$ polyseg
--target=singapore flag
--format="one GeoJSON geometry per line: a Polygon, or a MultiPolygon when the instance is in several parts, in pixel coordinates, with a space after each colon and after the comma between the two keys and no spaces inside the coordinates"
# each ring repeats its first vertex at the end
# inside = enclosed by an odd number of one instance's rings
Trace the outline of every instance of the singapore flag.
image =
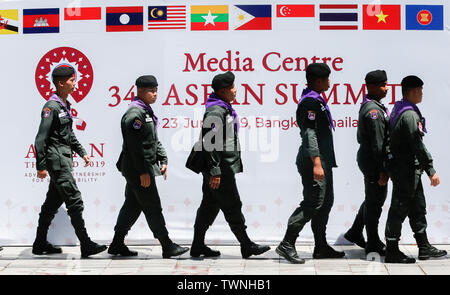
{"type": "Polygon", "coordinates": [[[303,4],[299,5],[295,4],[288,4],[284,5],[282,4],[276,6],[276,13],[277,19],[276,23],[277,29],[288,30],[313,30],[318,29],[315,19],[315,4],[303,4]]]}

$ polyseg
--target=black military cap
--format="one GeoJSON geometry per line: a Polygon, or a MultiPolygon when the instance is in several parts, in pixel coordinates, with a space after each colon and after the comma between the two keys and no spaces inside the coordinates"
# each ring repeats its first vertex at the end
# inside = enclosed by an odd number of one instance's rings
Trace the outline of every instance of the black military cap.
{"type": "Polygon", "coordinates": [[[425,84],[424,83],[419,77],[412,75],[405,77],[401,82],[401,86],[404,88],[416,88],[421,87],[425,84]]]}
{"type": "Polygon", "coordinates": [[[328,65],[324,63],[311,63],[313,64],[309,64],[306,69],[306,74],[307,78],[313,76],[313,77],[322,78],[327,77],[330,75],[331,71],[328,65]]]}
{"type": "Polygon", "coordinates": [[[213,87],[214,91],[217,91],[223,88],[229,87],[229,86],[233,85],[235,79],[235,75],[231,72],[230,71],[225,73],[216,75],[213,79],[212,84],[212,89],[213,87]]]}
{"type": "Polygon", "coordinates": [[[382,70],[377,70],[367,73],[365,80],[366,84],[378,84],[387,81],[387,76],[386,71],[382,70]]]}
{"type": "Polygon", "coordinates": [[[143,75],[145,76],[141,76],[136,80],[135,85],[138,87],[146,87],[151,88],[149,87],[154,87],[158,86],[158,84],[156,78],[152,75],[143,75]]]}
{"type": "Polygon", "coordinates": [[[73,67],[69,66],[60,66],[53,70],[52,74],[52,78],[57,78],[70,77],[74,75],[75,71],[73,67]]]}

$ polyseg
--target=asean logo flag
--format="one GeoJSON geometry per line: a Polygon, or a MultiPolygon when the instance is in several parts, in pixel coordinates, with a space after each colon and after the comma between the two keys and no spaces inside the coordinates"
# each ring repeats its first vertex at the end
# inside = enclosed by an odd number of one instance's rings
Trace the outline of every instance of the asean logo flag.
{"type": "Polygon", "coordinates": [[[47,9],[23,9],[23,34],[44,33],[59,33],[60,27],[60,21],[59,8],[51,8],[47,9]]]}
{"type": "Polygon", "coordinates": [[[234,30],[272,30],[272,18],[271,5],[235,5],[233,8],[233,26],[234,30]]]}
{"type": "Polygon", "coordinates": [[[406,5],[406,30],[443,30],[444,22],[443,5],[406,5]]]}
{"type": "Polygon", "coordinates": [[[370,5],[363,5],[363,30],[401,30],[401,5],[376,5],[372,4],[370,5]]]}
{"type": "Polygon", "coordinates": [[[143,7],[106,7],[106,31],[109,32],[132,31],[143,31],[143,7]]]}

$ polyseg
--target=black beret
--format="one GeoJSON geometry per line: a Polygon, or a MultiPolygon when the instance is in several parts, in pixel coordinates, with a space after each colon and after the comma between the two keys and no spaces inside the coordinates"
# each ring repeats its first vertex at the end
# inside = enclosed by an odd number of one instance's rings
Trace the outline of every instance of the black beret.
{"type": "Polygon", "coordinates": [[[306,71],[307,80],[310,78],[308,77],[313,77],[322,78],[327,77],[330,75],[331,71],[328,65],[324,63],[312,63],[307,66],[306,71]]]}
{"type": "Polygon", "coordinates": [[[225,73],[216,75],[213,79],[212,82],[212,88],[216,91],[230,86],[233,85],[235,79],[235,75],[231,72],[230,71],[225,73]]]}
{"type": "Polygon", "coordinates": [[[424,83],[419,77],[412,75],[405,77],[401,82],[401,86],[405,88],[415,88],[422,87],[424,83]]]}
{"type": "Polygon", "coordinates": [[[75,71],[73,67],[69,66],[60,66],[53,70],[52,75],[53,78],[70,77],[74,75],[75,71]]]}
{"type": "Polygon", "coordinates": [[[151,88],[149,87],[154,87],[158,86],[158,84],[156,78],[152,75],[143,75],[145,76],[141,76],[136,80],[135,85],[138,87],[146,87],[151,88]]]}
{"type": "Polygon", "coordinates": [[[387,81],[387,76],[386,71],[382,70],[377,70],[367,73],[365,80],[366,84],[378,84],[387,81]]]}

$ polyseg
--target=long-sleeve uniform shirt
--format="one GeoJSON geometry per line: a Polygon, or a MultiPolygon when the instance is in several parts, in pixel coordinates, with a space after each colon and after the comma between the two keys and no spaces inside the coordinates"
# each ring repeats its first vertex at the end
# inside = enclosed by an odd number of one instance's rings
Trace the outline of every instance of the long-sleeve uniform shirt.
{"type": "Polygon", "coordinates": [[[149,112],[139,107],[130,107],[125,113],[121,120],[121,128],[123,139],[122,151],[116,166],[126,178],[136,178],[143,174],[149,174],[153,176],[161,175],[159,165],[168,164],[168,159],[165,150],[158,138],[155,123],[149,112]]]}
{"type": "Polygon", "coordinates": [[[86,151],[78,141],[73,131],[72,126],[73,121],[61,104],[55,101],[48,101],[44,106],[41,115],[41,121],[35,141],[36,161],[37,170],[44,170],[57,171],[65,169],[73,169],[73,151],[82,157],[86,155],[86,151]]]}

